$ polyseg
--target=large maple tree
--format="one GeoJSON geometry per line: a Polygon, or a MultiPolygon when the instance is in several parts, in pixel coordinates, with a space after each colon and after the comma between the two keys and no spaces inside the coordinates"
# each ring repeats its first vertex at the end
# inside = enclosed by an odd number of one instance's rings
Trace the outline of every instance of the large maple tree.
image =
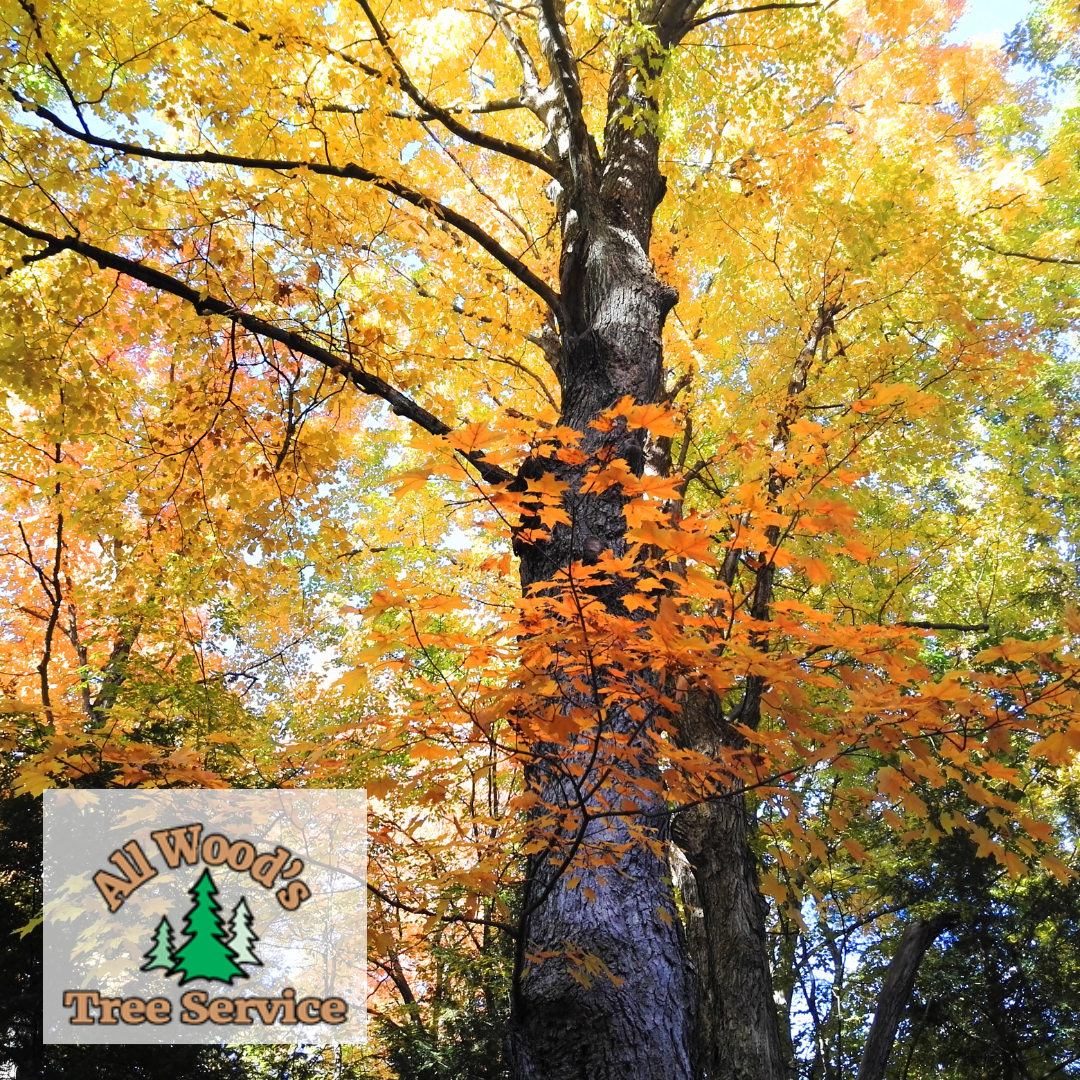
{"type": "MultiPolygon", "coordinates": [[[[1061,569],[1073,542],[1066,473],[1031,433],[1068,426],[1045,374],[1076,310],[1076,119],[1040,124],[1037,88],[1010,82],[999,50],[945,43],[957,4],[790,2],[720,8],[701,2],[448,5],[175,1],[17,3],[4,4],[0,201],[5,253],[0,371],[8,394],[3,432],[6,713],[25,791],[51,783],[365,783],[373,793],[372,962],[414,1017],[426,949],[510,947],[513,1069],[518,1078],[780,1078],[789,1067],[770,970],[763,890],[796,922],[809,877],[835,850],[866,859],[852,822],[882,822],[902,844],[960,830],[1012,875],[1038,860],[1065,878],[1047,824],[1018,804],[1027,762],[1066,763],[1077,748],[1074,616],[1054,608],[1023,622],[1008,605],[1032,586],[1032,561],[1061,569]],[[962,789],[972,813],[941,812],[926,793],[962,789]],[[928,662],[929,634],[949,661],[928,662]]],[[[867,1079],[896,1034],[879,1030],[867,1079]]],[[[1056,34],[1073,16],[1047,7],[1056,34]]]]}

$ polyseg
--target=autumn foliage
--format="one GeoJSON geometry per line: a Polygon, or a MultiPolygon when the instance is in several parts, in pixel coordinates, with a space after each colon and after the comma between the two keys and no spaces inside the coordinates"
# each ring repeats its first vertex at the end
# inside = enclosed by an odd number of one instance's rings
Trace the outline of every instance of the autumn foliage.
{"type": "MultiPolygon", "coordinates": [[[[896,851],[963,837],[1007,876],[1075,877],[1049,794],[1080,752],[1073,475],[1077,288],[1076,110],[1049,116],[1036,83],[1011,80],[1004,51],[947,42],[957,3],[785,4],[728,13],[689,3],[677,28],[646,5],[425,5],[140,3],[6,4],[0,190],[4,253],[0,426],[1,732],[16,794],[56,786],[365,786],[371,796],[371,1009],[390,1026],[425,1022],[455,992],[494,1004],[545,965],[558,964],[585,991],[626,977],[583,938],[537,941],[529,920],[566,893],[600,904],[641,850],[666,866],[690,811],[745,798],[758,824],[752,847],[774,923],[804,928],[809,905],[839,896],[842,863],[865,911],[875,906],[866,831],[881,828],[896,851]],[[611,376],[598,407],[570,415],[569,351],[587,338],[571,317],[572,194],[589,135],[598,164],[626,140],[654,144],[667,189],[650,217],[645,261],[679,302],[656,323],[662,366],[649,393],[611,376]],[[555,9],[575,60],[573,94],[545,37],[555,9]],[[568,152],[542,94],[558,84],[572,106],[568,152]],[[596,507],[618,521],[617,536],[597,540],[596,507]],[[626,98],[608,90],[629,69],[626,98]]],[[[1072,57],[1076,13],[1048,4],[1036,38],[1045,55],[1072,57]]],[[[654,915],[665,927],[689,918],[684,893],[669,889],[654,915]]]]}

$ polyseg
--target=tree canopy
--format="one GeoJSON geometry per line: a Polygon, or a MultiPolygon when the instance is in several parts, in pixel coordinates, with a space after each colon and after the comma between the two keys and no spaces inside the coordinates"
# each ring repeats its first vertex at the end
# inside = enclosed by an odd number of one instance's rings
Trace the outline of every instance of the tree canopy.
{"type": "Polygon", "coordinates": [[[1080,230],[1076,5],[1046,0],[1001,49],[948,39],[961,5],[937,0],[714,5],[695,0],[464,4],[206,0],[4,0],[0,86],[0,383],[1,734],[16,796],[54,785],[357,785],[371,792],[371,1010],[383,1066],[404,1075],[708,1078],[873,1075],[868,1047],[878,1039],[896,1076],[970,1065],[971,1016],[888,974],[909,954],[964,996],[991,984],[998,1049],[1020,1040],[1015,1076],[1073,1069],[1075,1033],[1034,1049],[1052,1023],[1031,1019],[1021,1040],[1010,1001],[1064,1010],[1073,954],[1016,989],[1004,957],[1045,956],[1048,913],[1074,903],[1078,661],[1076,446],[1080,230]],[[905,987],[891,1034],[881,1035],[889,987],[905,987]]]}

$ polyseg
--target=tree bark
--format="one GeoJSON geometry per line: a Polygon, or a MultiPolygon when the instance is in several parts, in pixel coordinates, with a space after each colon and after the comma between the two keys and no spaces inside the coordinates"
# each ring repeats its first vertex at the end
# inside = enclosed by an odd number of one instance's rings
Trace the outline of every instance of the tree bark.
{"type": "Polygon", "coordinates": [[[882,1080],[900,1022],[910,999],[918,971],[926,952],[941,933],[958,918],[955,913],[943,913],[928,919],[918,919],[905,929],[895,954],[886,972],[856,1080],[882,1080]]]}
{"type": "MultiPolygon", "coordinates": [[[[658,794],[639,792],[640,816],[592,819],[582,839],[582,848],[616,853],[614,865],[598,867],[585,859],[560,875],[548,851],[530,858],[524,952],[548,956],[541,964],[521,956],[509,1052],[518,1080],[690,1080],[693,991],[666,861],[660,856],[664,805],[658,794]],[[610,974],[589,974],[568,955],[573,950],[599,959],[610,974]]],[[[585,191],[579,193],[578,209],[564,208],[563,319],[559,375],[562,392],[562,424],[584,433],[581,445],[590,459],[583,465],[568,465],[555,458],[533,459],[522,473],[525,480],[547,472],[570,485],[566,504],[574,525],[556,525],[548,541],[518,543],[523,589],[549,580],[572,561],[594,561],[600,551],[622,556],[627,549],[621,497],[614,491],[587,497],[580,492],[582,473],[603,454],[624,458],[639,474],[644,460],[644,433],[620,426],[604,434],[589,423],[628,394],[638,402],[655,402],[661,394],[661,326],[677,295],[657,279],[638,236],[612,223],[613,209],[585,191]]],[[[546,807],[560,806],[581,816],[602,810],[610,791],[596,791],[575,808],[565,770],[545,763],[553,748],[539,745],[527,781],[546,807]]],[[[633,737],[636,724],[618,707],[606,707],[606,733],[633,737]]],[[[585,738],[558,751],[561,765],[589,762],[590,742],[585,738]]],[[[603,601],[610,610],[619,610],[620,585],[604,589],[603,601]]],[[[644,753],[638,768],[652,779],[658,772],[644,753]]],[[[562,697],[569,702],[579,691],[566,686],[562,697]]]]}
{"type": "MultiPolygon", "coordinates": [[[[561,392],[561,424],[581,433],[586,463],[572,466],[553,456],[527,462],[521,481],[552,475],[569,485],[565,505],[573,525],[556,525],[543,542],[530,542],[523,532],[516,543],[523,589],[548,582],[573,561],[592,563],[603,553],[623,556],[628,546],[619,490],[584,496],[580,484],[587,467],[606,457],[621,458],[640,476],[644,466],[645,433],[619,423],[605,433],[590,423],[627,395],[637,403],[656,403],[663,393],[663,325],[678,293],[658,279],[649,255],[653,216],[666,188],[658,166],[659,139],[654,128],[633,122],[656,101],[645,97],[640,71],[647,70],[650,56],[619,56],[610,82],[603,159],[584,122],[580,85],[560,0],[541,0],[537,34],[551,77],[548,90],[540,90],[530,60],[524,58],[525,97],[549,129],[548,152],[560,162],[559,180],[550,187],[561,226],[559,345],[555,369],[561,392]]],[[[582,858],[561,875],[548,851],[530,856],[511,1025],[510,1055],[517,1080],[691,1080],[693,985],[663,846],[664,805],[656,787],[633,793],[640,815],[594,818],[578,841],[584,849],[602,849],[614,865],[601,866],[582,858]],[[598,959],[610,974],[585,974],[569,954],[575,950],[598,959]]],[[[579,820],[604,809],[611,790],[585,792],[567,778],[567,763],[600,775],[585,734],[552,761],[549,747],[538,746],[526,780],[545,806],[571,809],[579,820]]],[[[637,741],[642,753],[630,771],[653,781],[659,774],[639,725],[612,698],[603,708],[605,734],[637,741]]],[[[601,599],[609,611],[623,614],[621,583],[603,589],[601,599]]],[[[610,672],[595,672],[592,696],[601,695],[610,672]]],[[[563,699],[570,703],[581,690],[564,684],[563,699]]]]}
{"type": "MultiPolygon", "coordinates": [[[[704,932],[688,935],[700,990],[701,1007],[695,1043],[700,1080],[784,1080],[785,1071],[766,940],[766,905],[759,888],[755,858],[750,845],[751,823],[744,796],[736,795],[702,804],[679,815],[672,834],[692,869],[704,932]]],[[[690,692],[684,701],[680,724],[681,741],[702,753],[714,749],[727,737],[718,702],[710,693],[690,692]]]]}
{"type": "Polygon", "coordinates": [[[712,1006],[713,1016],[701,1016],[698,1041],[702,1080],[781,1080],[785,1075],[765,935],[766,904],[760,893],[754,857],[748,841],[748,816],[744,798],[739,795],[728,800],[709,803],[687,815],[692,819],[678,833],[694,875],[706,930],[706,955],[696,965],[705,984],[702,1003],[712,1006]]]}
{"type": "MultiPolygon", "coordinates": [[[[528,922],[529,950],[561,952],[569,942],[602,960],[612,975],[594,974],[585,985],[572,975],[573,960],[557,956],[535,967],[523,978],[516,997],[509,1053],[517,1080],[690,1080],[691,989],[665,864],[640,843],[599,881],[594,871],[574,869],[581,880],[573,889],[562,879],[528,922]],[[588,900],[584,889],[594,888],[595,900],[588,900]]],[[[598,838],[615,844],[626,841],[625,829],[598,838]]]]}

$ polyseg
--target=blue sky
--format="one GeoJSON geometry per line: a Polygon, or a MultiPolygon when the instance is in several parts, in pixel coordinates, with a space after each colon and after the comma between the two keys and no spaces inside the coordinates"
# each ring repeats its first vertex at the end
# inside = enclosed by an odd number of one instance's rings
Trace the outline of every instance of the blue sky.
{"type": "Polygon", "coordinates": [[[968,0],[965,11],[952,35],[955,40],[962,41],[973,39],[991,40],[1000,45],[1004,35],[1023,19],[1030,7],[1028,0],[968,0]]]}

